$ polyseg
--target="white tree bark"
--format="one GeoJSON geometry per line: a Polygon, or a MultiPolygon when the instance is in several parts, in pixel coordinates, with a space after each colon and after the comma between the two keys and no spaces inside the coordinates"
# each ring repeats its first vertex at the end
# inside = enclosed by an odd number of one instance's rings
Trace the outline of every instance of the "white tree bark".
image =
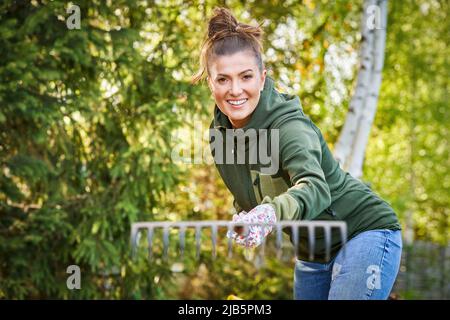
{"type": "Polygon", "coordinates": [[[387,11],[387,0],[366,0],[364,4],[364,12],[362,20],[362,40],[360,52],[360,66],[357,78],[357,82],[354,94],[351,100],[349,110],[342,130],[337,142],[334,153],[342,168],[350,173],[353,177],[360,178],[362,175],[362,169],[365,151],[371,128],[375,116],[381,80],[381,74],[384,63],[384,57],[386,33],[387,11]]]}

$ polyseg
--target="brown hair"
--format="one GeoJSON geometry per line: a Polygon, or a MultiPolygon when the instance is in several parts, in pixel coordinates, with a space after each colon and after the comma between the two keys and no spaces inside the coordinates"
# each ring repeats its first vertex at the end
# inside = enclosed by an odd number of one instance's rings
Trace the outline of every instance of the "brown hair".
{"type": "Polygon", "coordinates": [[[207,73],[209,76],[209,64],[210,58],[216,56],[231,55],[237,52],[248,50],[252,51],[255,57],[260,73],[264,68],[261,53],[263,49],[262,42],[263,31],[260,26],[253,26],[238,22],[229,10],[225,8],[219,7],[213,10],[213,16],[209,19],[208,26],[208,31],[203,42],[200,57],[200,68],[192,78],[191,83],[195,84],[204,78],[207,73]]]}

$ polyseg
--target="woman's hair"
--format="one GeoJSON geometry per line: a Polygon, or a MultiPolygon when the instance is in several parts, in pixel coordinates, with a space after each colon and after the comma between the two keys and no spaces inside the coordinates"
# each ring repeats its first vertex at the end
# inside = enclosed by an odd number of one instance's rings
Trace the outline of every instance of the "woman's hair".
{"type": "Polygon", "coordinates": [[[200,68],[196,74],[192,78],[191,83],[195,84],[204,78],[207,73],[209,76],[209,61],[216,56],[231,55],[238,52],[249,50],[253,52],[260,72],[264,69],[261,53],[263,49],[262,42],[263,31],[260,26],[253,26],[238,22],[229,10],[225,8],[218,7],[214,9],[213,14],[208,23],[208,31],[202,45],[200,57],[200,68]]]}

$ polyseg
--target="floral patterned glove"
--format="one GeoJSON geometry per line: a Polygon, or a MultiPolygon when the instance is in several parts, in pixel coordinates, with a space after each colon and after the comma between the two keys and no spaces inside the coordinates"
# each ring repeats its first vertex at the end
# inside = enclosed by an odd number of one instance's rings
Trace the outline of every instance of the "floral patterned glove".
{"type": "MultiPolygon", "coordinates": [[[[272,224],[276,223],[276,217],[274,208],[268,204],[264,204],[257,206],[247,213],[244,211],[238,214],[240,215],[235,214],[232,220],[233,222],[256,223],[261,223],[272,224]]],[[[253,225],[248,228],[249,231],[247,237],[240,235],[234,231],[230,231],[227,233],[227,237],[234,239],[237,244],[245,247],[252,248],[259,246],[263,241],[264,237],[265,237],[272,231],[273,227],[271,226],[265,226],[253,225]]]]}

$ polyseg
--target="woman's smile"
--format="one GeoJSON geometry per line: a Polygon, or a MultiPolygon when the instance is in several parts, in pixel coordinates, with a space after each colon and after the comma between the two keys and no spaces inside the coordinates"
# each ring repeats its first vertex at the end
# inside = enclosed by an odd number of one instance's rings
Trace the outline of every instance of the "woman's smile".
{"type": "Polygon", "coordinates": [[[233,100],[227,100],[228,103],[234,108],[238,109],[243,108],[248,100],[247,98],[243,98],[245,99],[233,100]]]}

